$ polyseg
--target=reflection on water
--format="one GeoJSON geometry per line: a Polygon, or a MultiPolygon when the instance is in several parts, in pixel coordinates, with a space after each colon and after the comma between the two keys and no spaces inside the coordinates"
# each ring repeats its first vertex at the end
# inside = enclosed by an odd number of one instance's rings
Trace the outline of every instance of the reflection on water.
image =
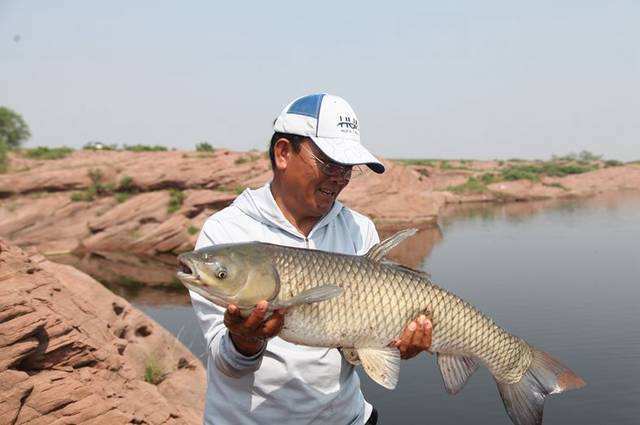
{"type": "Polygon", "coordinates": [[[79,257],[71,255],[57,256],[51,258],[55,261],[72,265],[77,268],[92,276],[118,295],[123,297],[131,302],[149,305],[181,305],[190,306],[189,298],[185,289],[175,276],[176,264],[176,257],[172,255],[163,255],[152,257],[139,256],[126,253],[102,252],[92,252],[79,257]]]}
{"type": "MultiPolygon", "coordinates": [[[[435,282],[468,300],[509,330],[564,361],[588,382],[585,389],[550,398],[545,407],[545,424],[637,424],[640,413],[640,329],[638,325],[640,292],[640,198],[636,192],[581,200],[552,201],[498,205],[479,204],[450,207],[441,219],[441,228],[423,230],[394,253],[394,260],[430,271],[435,282]]],[[[402,364],[399,387],[394,391],[384,390],[361,373],[364,394],[379,410],[383,423],[420,422],[442,424],[510,424],[492,379],[482,367],[459,395],[452,397],[445,394],[433,356],[422,355],[402,364]]],[[[184,297],[178,302],[165,292],[142,290],[126,297],[175,334],[200,357],[204,358],[206,351],[195,317],[184,297]]],[[[96,276],[129,276],[138,279],[154,279],[162,274],[159,267],[128,259],[125,266],[109,266],[109,261],[82,259],[80,267],[96,276]],[[149,267],[149,273],[139,270],[128,274],[127,269],[149,267]]],[[[173,275],[172,261],[163,261],[166,270],[173,275]]],[[[383,237],[392,232],[380,230],[383,237]]]]}

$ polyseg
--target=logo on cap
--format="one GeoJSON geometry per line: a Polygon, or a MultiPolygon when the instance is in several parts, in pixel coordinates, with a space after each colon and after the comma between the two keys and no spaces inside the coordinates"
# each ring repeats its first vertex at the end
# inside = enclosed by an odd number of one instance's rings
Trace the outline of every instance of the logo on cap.
{"type": "Polygon", "coordinates": [[[341,131],[348,132],[359,132],[358,124],[358,120],[349,116],[348,114],[340,114],[338,117],[338,121],[337,126],[341,131]]]}

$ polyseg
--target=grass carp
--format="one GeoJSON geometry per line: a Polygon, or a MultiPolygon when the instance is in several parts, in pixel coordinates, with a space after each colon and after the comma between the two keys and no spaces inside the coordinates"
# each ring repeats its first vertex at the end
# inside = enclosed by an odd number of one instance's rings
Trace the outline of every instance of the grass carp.
{"type": "Polygon", "coordinates": [[[360,256],[339,254],[300,248],[294,248],[258,242],[216,245],[180,255],[178,277],[187,287],[223,308],[234,303],[247,315],[261,299],[268,300],[271,309],[287,308],[284,326],[278,336],[287,341],[303,345],[339,348],[349,363],[359,364],[374,381],[391,390],[397,385],[400,362],[399,350],[389,345],[411,321],[421,314],[430,316],[432,324],[432,343],[430,351],[436,353],[446,392],[457,394],[481,363],[485,365],[494,377],[507,412],[515,425],[536,425],[542,423],[544,399],[549,395],[583,387],[586,383],[576,374],[546,353],[535,348],[522,339],[507,332],[467,302],[432,283],[428,274],[408,268],[385,259],[387,253],[406,238],[416,233],[415,228],[400,232],[372,247],[367,254],[360,256]]]}

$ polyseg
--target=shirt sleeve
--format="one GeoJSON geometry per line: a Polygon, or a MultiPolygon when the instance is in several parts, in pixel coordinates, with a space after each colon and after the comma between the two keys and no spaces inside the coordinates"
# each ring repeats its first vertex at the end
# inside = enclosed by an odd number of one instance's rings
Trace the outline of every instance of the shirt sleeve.
{"type": "MultiPolygon", "coordinates": [[[[223,322],[225,309],[217,306],[193,291],[189,291],[193,308],[204,335],[205,340],[215,365],[221,372],[230,377],[240,377],[253,372],[260,368],[265,347],[254,356],[248,357],[237,351],[223,322]]],[[[202,228],[196,244],[196,249],[223,243],[238,242],[225,232],[221,223],[215,220],[209,219],[202,228]]]]}

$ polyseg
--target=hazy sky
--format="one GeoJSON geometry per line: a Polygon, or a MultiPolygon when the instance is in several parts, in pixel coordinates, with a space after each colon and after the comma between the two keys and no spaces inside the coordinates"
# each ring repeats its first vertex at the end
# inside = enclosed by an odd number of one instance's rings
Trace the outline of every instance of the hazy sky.
{"type": "Polygon", "coordinates": [[[90,139],[122,144],[144,143],[191,149],[199,140],[237,150],[264,149],[272,131],[272,121],[289,99],[320,90],[346,97],[359,116],[363,141],[375,154],[386,157],[476,158],[545,157],[584,150],[623,160],[640,159],[640,1],[627,0],[449,1],[375,2],[116,1],[0,0],[0,102],[22,114],[34,133],[26,147],[40,145],[80,147],[90,139]]]}

